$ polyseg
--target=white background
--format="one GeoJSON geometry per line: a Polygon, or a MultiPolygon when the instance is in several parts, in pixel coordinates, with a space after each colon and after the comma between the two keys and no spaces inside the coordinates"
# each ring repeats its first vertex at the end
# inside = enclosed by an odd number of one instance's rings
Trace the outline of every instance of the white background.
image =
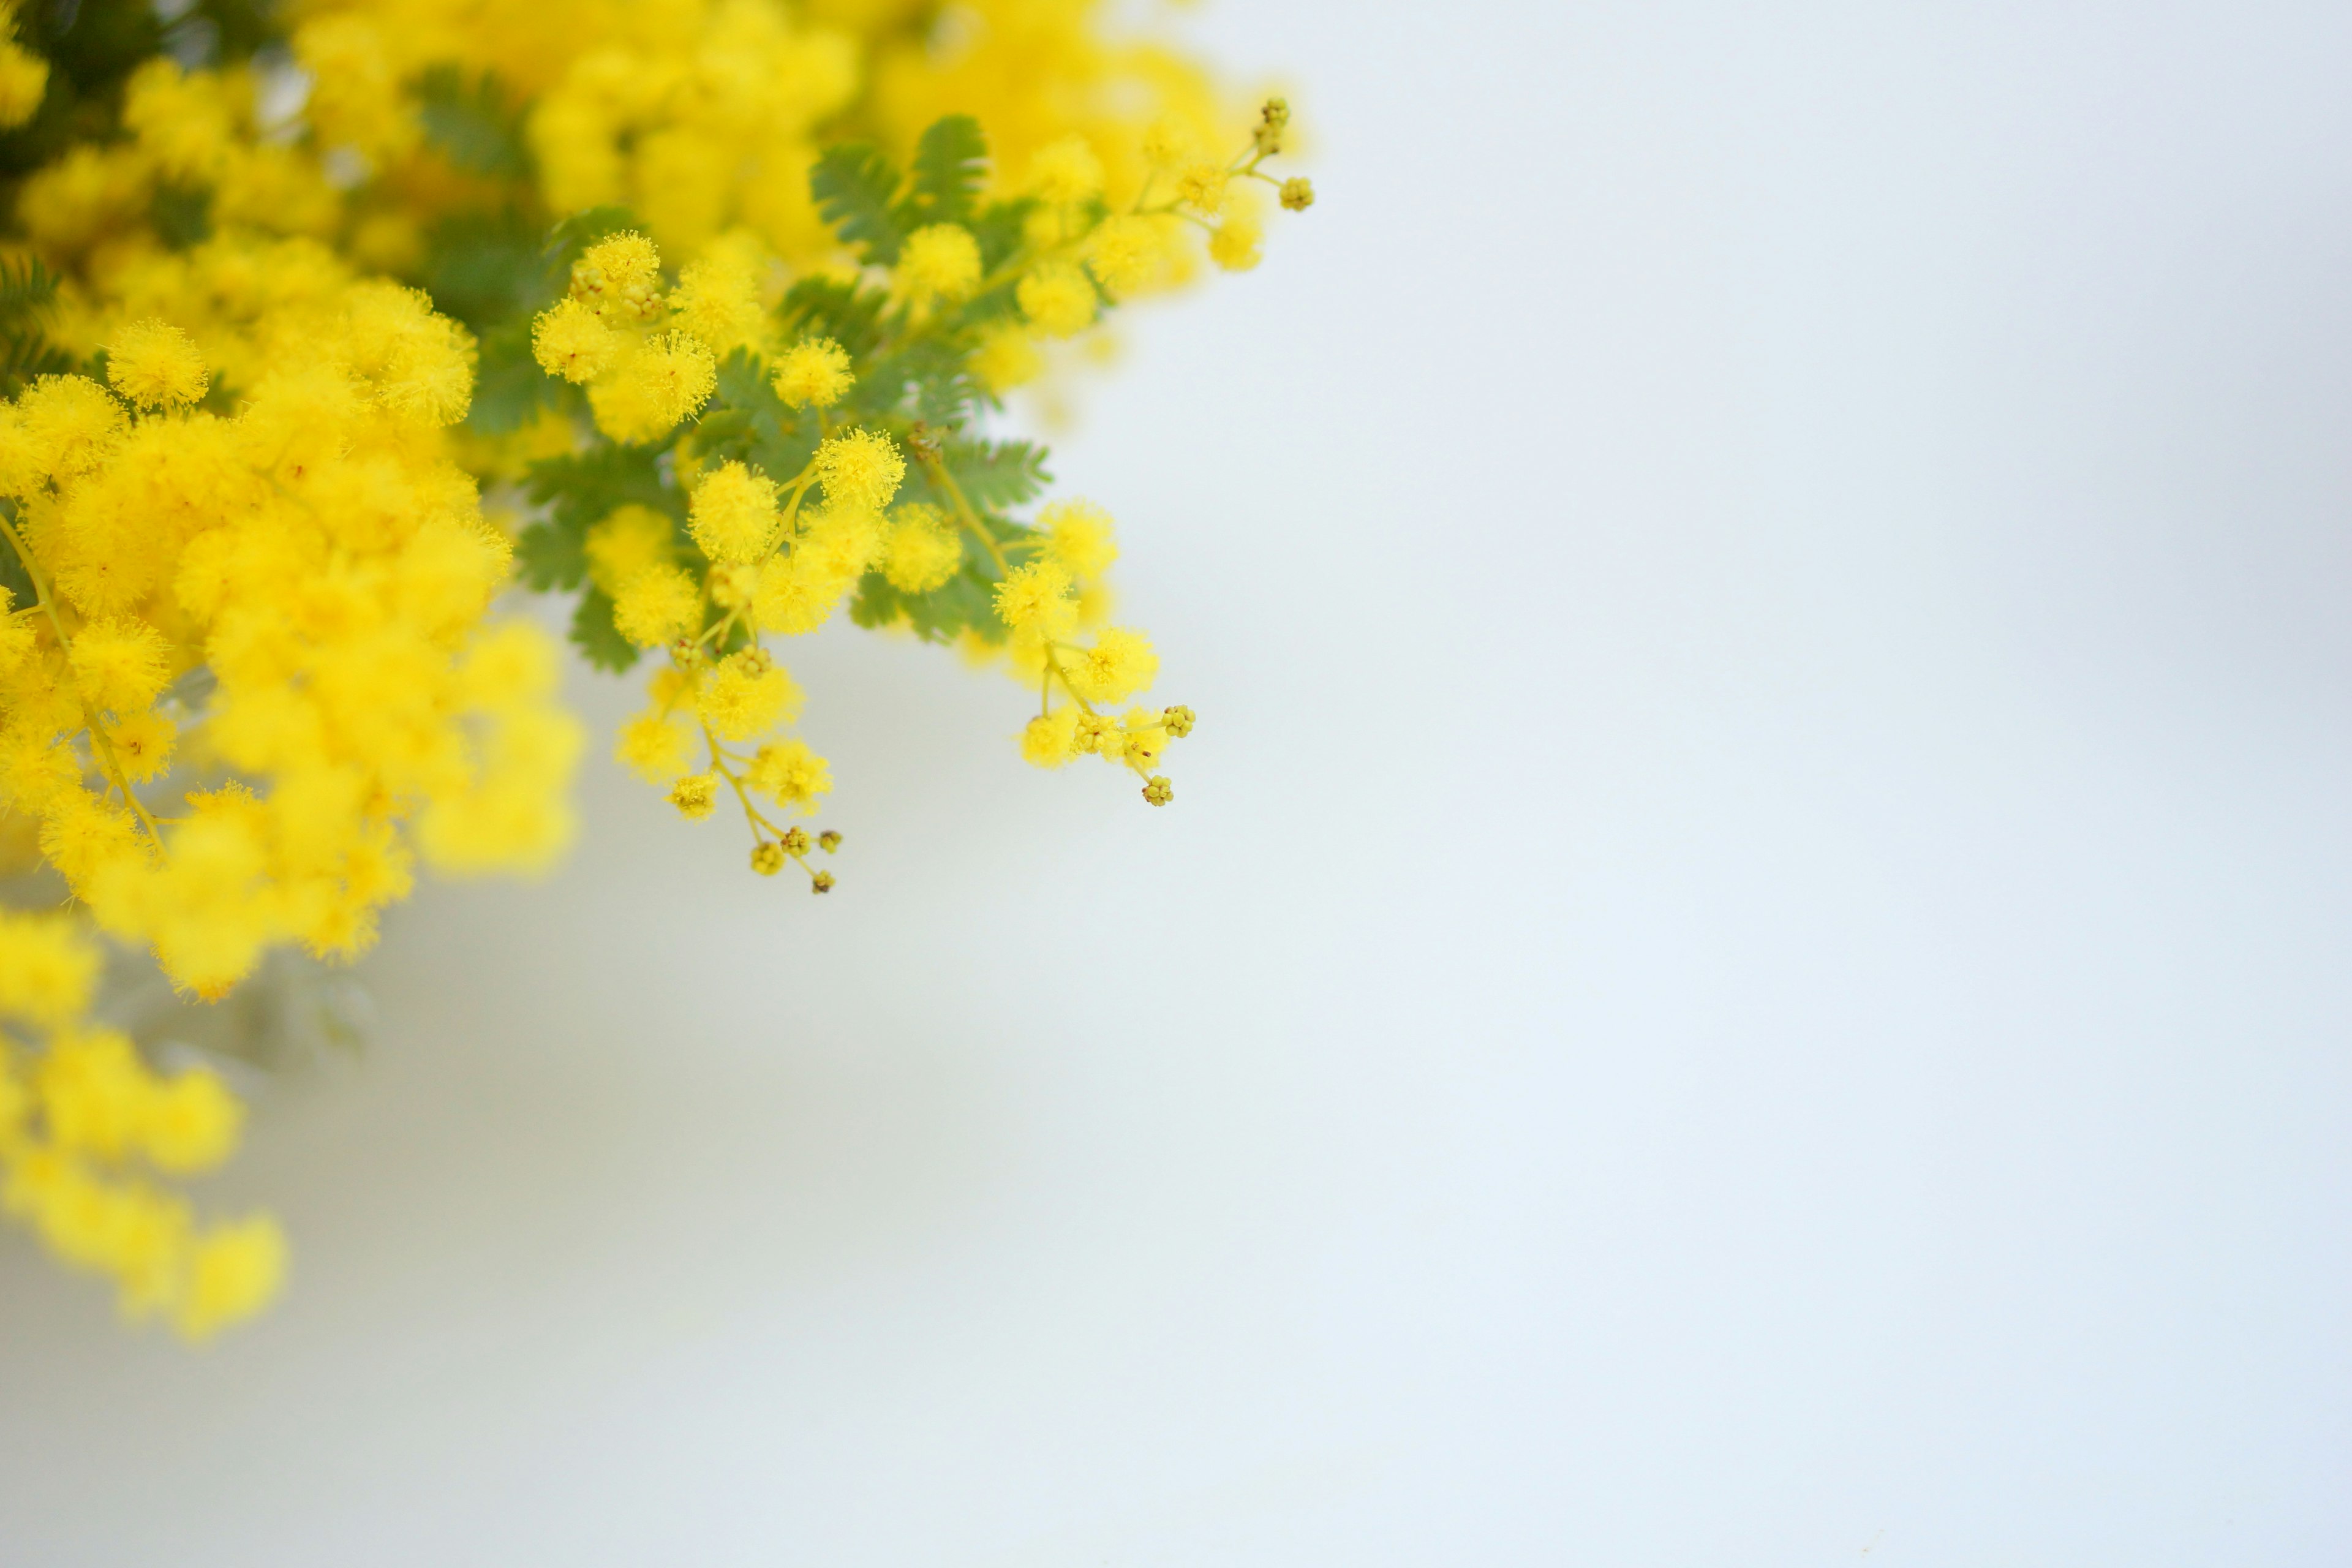
{"type": "MultiPolygon", "coordinates": [[[[2352,10],[2321,4],[1224,5],[1200,29],[1224,62],[1294,71],[1322,203],[1274,232],[1265,267],[1148,317],[1057,468],[1123,520],[1128,608],[1166,651],[1162,697],[1200,710],[1164,812],[1100,767],[1037,775],[1013,754],[1022,696],[913,645],[829,632],[795,659],[850,841],[830,900],[750,877],[732,829],[683,825],[599,757],[586,784],[587,845],[552,884],[428,890],[370,966],[385,1016],[373,1050],[276,1093],[220,1202],[270,1201],[296,1236],[299,1273],[275,1318],[199,1355],[116,1330],[99,1288],[0,1247],[0,1560],[11,1564],[2332,1564],[2352,1560],[2352,10]]],[[[628,694],[583,674],[579,700],[602,723],[628,694]]]]}

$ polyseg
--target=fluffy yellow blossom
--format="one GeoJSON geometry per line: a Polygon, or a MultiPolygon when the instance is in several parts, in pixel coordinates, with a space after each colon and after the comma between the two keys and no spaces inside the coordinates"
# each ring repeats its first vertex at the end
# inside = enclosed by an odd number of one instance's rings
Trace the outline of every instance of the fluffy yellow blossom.
{"type": "Polygon", "coordinates": [[[751,563],[766,556],[773,548],[782,521],[777,509],[777,488],[770,479],[740,463],[730,461],[702,477],[691,495],[688,526],[695,542],[712,561],[719,563],[751,563]]]}
{"type": "Polygon", "coordinates": [[[186,1200],[142,1173],[197,1174],[215,1168],[236,1151],[244,1110],[215,1074],[199,1068],[167,1079],[152,1072],[127,1037],[81,1023],[100,959],[94,945],[63,918],[0,914],[0,1016],[27,1034],[0,1033],[0,1208],[31,1228],[61,1261],[112,1278],[126,1317],[163,1316],[183,1337],[199,1341],[266,1308],[283,1282],[285,1247],[274,1221],[261,1215],[208,1227],[200,1225],[186,1200]]]}
{"type": "Polygon", "coordinates": [[[1003,622],[1016,632],[1035,632],[1050,637],[1066,635],[1075,625],[1075,605],[1070,598],[1071,576],[1062,566],[1052,561],[1039,561],[1015,568],[998,584],[994,592],[995,609],[1003,622]]]}
{"type": "Polygon", "coordinates": [[[0,44],[0,130],[20,126],[32,118],[46,93],[49,71],[48,62],[12,41],[0,44]]]}
{"type": "Polygon", "coordinates": [[[1118,557],[1113,523],[1108,512],[1091,501],[1073,497],[1049,504],[1038,515],[1037,527],[1045,536],[1047,554],[1074,578],[1082,581],[1099,580],[1118,557]]]}
{"type": "Polygon", "coordinates": [[[142,621],[121,617],[110,617],[87,625],[73,640],[69,657],[79,688],[86,702],[99,710],[127,713],[142,710],[158,696],[170,678],[170,646],[163,635],[142,621]]]}
{"type": "Polygon", "coordinates": [[[1110,627],[1098,634],[1093,647],[1064,656],[1062,668],[1068,688],[1076,696],[1092,702],[1114,702],[1148,689],[1157,675],[1158,658],[1148,639],[1139,633],[1125,628],[1110,627]]]}
{"type": "Polygon", "coordinates": [[[1073,706],[1066,706],[1030,721],[1022,734],[1023,757],[1035,766],[1058,769],[1076,756],[1076,734],[1079,711],[1073,706]]]}
{"type": "Polygon", "coordinates": [[[614,758],[648,783],[667,784],[688,771],[693,752],[694,737],[688,727],[668,716],[657,711],[640,714],[625,721],[618,733],[614,758]]]}
{"type": "Polygon", "coordinates": [[[675,528],[671,518],[641,504],[629,503],[616,509],[588,529],[583,544],[591,582],[609,596],[617,596],[621,586],[645,569],[672,563],[675,548],[675,528]]]}
{"type": "Polygon", "coordinates": [[[716,385],[716,362],[709,347],[684,332],[671,332],[625,350],[608,372],[590,385],[590,401],[599,430],[623,444],[646,444],[665,436],[708,400],[716,385]]]}
{"type": "Polygon", "coordinates": [[[703,773],[677,779],[669,793],[669,803],[688,820],[698,820],[709,816],[716,807],[719,788],[726,781],[717,773],[703,773]]]}
{"type": "Polygon", "coordinates": [[[1113,296],[1135,293],[1156,280],[1165,264],[1165,246],[1160,225],[1152,218],[1123,215],[1108,219],[1093,232],[1087,249],[1087,268],[1113,296]]]}
{"type": "Polygon", "coordinates": [[[533,352],[538,363],[549,373],[576,384],[587,384],[614,367],[629,340],[605,323],[591,306],[575,298],[566,298],[541,315],[533,325],[533,352]]]}
{"type": "Polygon", "coordinates": [[[590,246],[572,267],[571,295],[601,316],[638,322],[653,319],[662,308],[660,258],[656,247],[646,236],[632,231],[613,235],[590,246]]]}
{"type": "Polygon", "coordinates": [[[962,543],[954,527],[938,509],[923,503],[912,503],[897,508],[884,542],[880,567],[888,584],[904,594],[925,594],[943,585],[963,563],[962,543]]]}
{"type": "Polygon", "coordinates": [[[763,745],[756,752],[745,775],[751,787],[783,806],[812,812],[832,787],[827,761],[812,751],[803,741],[793,740],[763,745]]]}
{"type": "Polygon", "coordinates": [[[210,374],[193,340],[180,329],[152,317],[124,326],[107,342],[109,382],[126,400],[142,408],[174,407],[194,403],[204,398],[210,374]]]}
{"type": "Polygon", "coordinates": [[[719,662],[702,679],[697,697],[697,713],[721,740],[744,741],[795,716],[801,700],[800,689],[763,650],[754,647],[738,652],[719,662]]]}
{"type": "Polygon", "coordinates": [[[780,398],[792,407],[829,407],[839,401],[853,383],[849,356],[838,344],[828,339],[810,339],[795,344],[784,353],[772,376],[773,386],[780,398]]]}
{"type": "Polygon", "coordinates": [[[681,271],[679,287],[671,299],[678,327],[721,356],[736,349],[757,346],[766,321],[754,264],[740,252],[711,253],[689,264],[681,271]]]}
{"type": "Polygon", "coordinates": [[[936,299],[960,300],[969,295],[981,280],[982,262],[977,242],[967,229],[953,224],[935,224],[917,230],[907,237],[897,272],[908,295],[919,304],[936,299]]]}
{"type": "Polygon", "coordinates": [[[1074,133],[1058,139],[1035,151],[1028,165],[1027,189],[1045,202],[1065,206],[1087,202],[1102,192],[1104,181],[1103,164],[1084,135],[1074,133]]]}
{"type": "Polygon", "coordinates": [[[0,909],[0,1016],[51,1028],[77,1016],[87,1007],[99,970],[99,952],[64,915],[35,915],[0,909]]]}
{"type": "Polygon", "coordinates": [[[761,563],[760,580],[752,600],[754,621],[761,631],[800,636],[820,628],[883,547],[883,527],[879,514],[861,508],[828,506],[806,520],[806,526],[787,553],[772,556],[761,563]]]}
{"type": "Polygon", "coordinates": [[[1175,184],[1179,201],[1202,213],[1213,216],[1223,208],[1230,175],[1226,169],[1214,163],[1196,163],[1187,165],[1180,174],[1175,184]]]}
{"type": "Polygon", "coordinates": [[[1050,336],[1071,336],[1091,324],[1096,315],[1097,297],[1093,285],[1077,267],[1066,262],[1045,262],[1022,279],[1015,292],[1024,317],[1041,331],[1050,336]]]}
{"type": "Polygon", "coordinates": [[[1245,271],[1255,268],[1262,258],[1262,231],[1254,217],[1235,213],[1219,226],[1209,240],[1209,253],[1216,265],[1228,271],[1245,271]]]}
{"type": "Polygon", "coordinates": [[[905,463],[895,443],[885,434],[860,428],[827,439],[818,449],[815,458],[816,474],[829,502],[836,506],[877,512],[890,502],[905,475],[905,463]]]}
{"type": "Polygon", "coordinates": [[[984,389],[998,395],[1034,380],[1043,370],[1043,360],[1032,337],[1018,327],[1001,323],[984,330],[971,361],[973,372],[984,389]]]}
{"type": "Polygon", "coordinates": [[[656,647],[697,630],[701,616],[701,595],[692,577],[676,565],[656,563],[645,566],[621,583],[614,595],[614,623],[621,635],[638,647],[656,647]]]}

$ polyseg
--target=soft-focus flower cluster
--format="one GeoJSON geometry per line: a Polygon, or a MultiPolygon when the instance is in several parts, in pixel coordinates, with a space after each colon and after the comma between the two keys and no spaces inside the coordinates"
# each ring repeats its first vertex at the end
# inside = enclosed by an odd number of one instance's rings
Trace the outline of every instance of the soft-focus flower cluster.
{"type": "Polygon", "coordinates": [[[0,1208],[29,1224],[61,1259],[113,1279],[125,1317],[161,1316],[186,1339],[201,1340],[263,1308],[280,1289],[286,1248],[278,1226],[264,1214],[211,1225],[200,1223],[187,1199],[154,1178],[195,1176],[216,1168],[233,1152],[240,1136],[244,1109],[213,1071],[198,1068],[163,1078],[150,1069],[123,1034],[90,1024],[85,1016],[101,961],[95,945],[66,918],[0,912],[0,1208]]]}
{"type": "Polygon", "coordinates": [[[149,954],[182,993],[217,999],[285,944],[332,960],[359,954],[422,865],[456,874],[544,868],[574,832],[566,793],[583,738],[556,701],[559,651],[531,623],[489,619],[510,581],[578,595],[572,639],[599,667],[659,661],[616,752],[690,818],[740,806],[761,874],[797,863],[822,893],[840,836],[802,824],[829,795],[832,768],[793,729],[802,695],[774,649],[838,616],[946,645],[1007,671],[1036,699],[1019,749],[1041,767],[1090,754],[1130,770],[1152,805],[1172,798],[1161,759],[1193,715],[1138,701],[1159,672],[1150,640],[1113,616],[1111,520],[1085,500],[1047,500],[1044,450],[988,430],[1009,391],[1052,376],[1123,302],[1259,259],[1269,211],[1308,206],[1312,190],[1265,170],[1289,133],[1278,98],[1248,122],[1190,60],[1115,30],[1097,0],[89,0],[0,7],[0,866],[70,917],[1,920],[0,1200],[68,1260],[112,1274],[126,1302],[200,1338],[274,1293],[283,1246],[267,1220],[208,1231],[141,1173],[205,1170],[235,1143],[236,1104],[210,1074],[157,1078],[128,1040],[86,1021],[96,931],[149,954]]]}

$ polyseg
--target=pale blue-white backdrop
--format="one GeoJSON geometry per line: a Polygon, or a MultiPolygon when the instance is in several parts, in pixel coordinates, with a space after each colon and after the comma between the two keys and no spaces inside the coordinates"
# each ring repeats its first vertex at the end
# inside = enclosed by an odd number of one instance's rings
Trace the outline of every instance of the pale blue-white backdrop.
{"type": "MultiPolygon", "coordinates": [[[[830,900],[750,878],[731,829],[686,826],[599,758],[585,781],[586,845],[551,884],[427,890],[370,965],[383,1019],[373,1048],[273,1092],[220,1199],[276,1204],[299,1247],[294,1287],[275,1318],[199,1355],[114,1329],[99,1290],[0,1246],[0,1561],[28,1564],[1676,1565],[2335,1564],[2352,1548],[2352,10],[2311,3],[1221,4],[1186,26],[1232,67],[1288,72],[1323,200],[1273,233],[1265,267],[1143,317],[1058,458],[1061,479],[1123,520],[1127,608],[1162,639],[1166,696],[1201,711],[1164,812],[1095,765],[1047,777],[1014,756],[1022,695],[912,645],[828,631],[795,658],[850,841],[830,900]]],[[[582,672],[576,695],[601,723],[626,694],[582,672]]]]}

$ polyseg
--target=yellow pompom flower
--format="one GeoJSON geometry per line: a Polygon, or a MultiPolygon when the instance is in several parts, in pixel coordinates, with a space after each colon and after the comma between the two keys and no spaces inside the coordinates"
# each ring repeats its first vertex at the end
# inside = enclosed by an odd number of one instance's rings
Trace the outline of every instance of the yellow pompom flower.
{"type": "Polygon", "coordinates": [[[746,258],[732,253],[706,256],[685,268],[671,303],[679,327],[722,356],[735,349],[757,346],[765,321],[754,268],[746,258]]]}
{"type": "Polygon", "coordinates": [[[172,408],[193,404],[203,399],[209,384],[210,374],[194,341],[176,326],[151,318],[128,324],[107,342],[107,379],[126,400],[142,408],[172,408]]]}
{"type": "Polygon", "coordinates": [[[811,812],[832,787],[828,763],[803,742],[794,739],[763,745],[756,752],[745,775],[751,787],[782,805],[811,812]]]}
{"type": "Polygon", "coordinates": [[[609,596],[617,596],[620,586],[646,568],[671,563],[675,547],[675,527],[669,516],[637,503],[624,504],[589,528],[583,543],[591,582],[609,596]]]}
{"type": "Polygon", "coordinates": [[[772,385],[780,398],[791,407],[829,407],[838,402],[853,383],[849,355],[831,339],[808,339],[795,344],[783,354],[772,376],[772,385]]]}
{"type": "Polygon", "coordinates": [[[953,526],[938,509],[920,502],[897,508],[883,546],[880,567],[888,584],[905,594],[925,594],[944,585],[964,563],[961,541],[953,526]]]}
{"type": "Polygon", "coordinates": [[[602,316],[634,321],[651,321],[662,307],[659,251],[648,237],[633,230],[609,236],[589,247],[572,266],[570,294],[602,316]]]}
{"type": "Polygon", "coordinates": [[[1203,214],[1213,216],[1223,208],[1230,175],[1223,167],[1213,163],[1196,163],[1185,167],[1177,177],[1177,199],[1203,214]]]}
{"type": "Polygon", "coordinates": [[[31,120],[45,95],[49,68],[47,61],[12,42],[0,43],[0,129],[12,129],[31,120]]]}
{"type": "Polygon", "coordinates": [[[898,266],[898,276],[908,296],[919,304],[936,299],[961,300],[971,292],[981,279],[982,260],[976,241],[968,230],[953,223],[926,226],[907,237],[898,266]]]}
{"type": "Polygon", "coordinates": [[[640,647],[659,647],[698,629],[702,612],[700,593],[692,577],[676,565],[654,564],[644,567],[622,583],[614,597],[614,626],[623,637],[640,647]]]}
{"type": "Polygon", "coordinates": [[[216,1074],[204,1068],[187,1071],[146,1091],[137,1109],[136,1140],[150,1163],[160,1171],[176,1174],[191,1174],[213,1170],[235,1153],[239,1139],[245,1111],[216,1074]]]}
{"type": "Polygon", "coordinates": [[[1102,163],[1084,136],[1073,133],[1045,145],[1033,154],[1028,168],[1027,189],[1046,203],[1067,206],[1085,202],[1101,193],[1105,177],[1102,163]]]}
{"type": "Polygon", "coordinates": [[[1001,394],[1034,380],[1043,371],[1043,360],[1031,335],[1015,325],[999,324],[984,329],[971,362],[973,374],[984,389],[992,394],[1001,394]]]}
{"type": "Polygon", "coordinates": [[[0,910],[0,1015],[50,1028],[79,1016],[87,1006],[100,967],[99,952],[67,916],[0,910]]]}
{"type": "Polygon", "coordinates": [[[719,788],[724,780],[718,773],[706,772],[679,778],[673,785],[668,797],[670,803],[687,820],[698,820],[708,817],[715,808],[719,788]]]}
{"type": "Polygon", "coordinates": [[[627,341],[606,323],[591,306],[577,299],[568,297],[544,311],[534,321],[533,351],[537,363],[549,373],[578,384],[587,384],[616,364],[627,341]]]}
{"type": "Polygon", "coordinates": [[[171,644],[151,625],[127,617],[109,617],[87,625],[72,642],[69,659],[83,699],[99,710],[126,714],[145,709],[162,691],[170,678],[171,644]]]}
{"type": "Polygon", "coordinates": [[[1038,561],[1015,568],[994,587],[994,605],[1000,619],[1015,632],[1032,632],[1049,637],[1066,636],[1075,624],[1075,606],[1070,595],[1072,584],[1069,574],[1056,562],[1038,561]]]}
{"type": "Polygon", "coordinates": [[[170,766],[176,738],[176,728],[172,721],[151,710],[121,715],[112,728],[110,738],[112,752],[127,781],[143,783],[163,773],[170,766]]]}
{"type": "Polygon", "coordinates": [[[830,504],[877,512],[887,507],[905,476],[905,462],[896,445],[886,435],[860,428],[826,439],[815,454],[816,474],[830,504]]]}
{"type": "Polygon", "coordinates": [[[1079,710],[1072,706],[1067,706],[1031,720],[1022,733],[1022,750],[1024,760],[1040,768],[1060,768],[1076,756],[1076,737],[1079,710]]]}
{"type": "Polygon", "coordinates": [[[1093,285],[1077,267],[1067,262],[1045,261],[1021,279],[1015,294],[1025,319],[1048,336],[1072,336],[1091,324],[1096,315],[1097,297],[1093,285]]]}
{"type": "Polygon", "coordinates": [[[267,1308],[282,1290],[288,1250],[282,1231],[268,1215],[257,1215],[216,1229],[195,1244],[183,1298],[173,1316],[173,1328],[186,1339],[198,1342],[267,1308]]]}
{"type": "Polygon", "coordinates": [[[614,758],[649,784],[668,783],[686,772],[690,764],[694,737],[683,724],[657,711],[642,714],[625,721],[618,733],[614,758]]]}
{"type": "Polygon", "coordinates": [[[787,722],[796,713],[803,695],[789,677],[763,650],[752,647],[724,658],[703,678],[697,698],[697,713],[721,740],[743,741],[781,722],[787,722]]]}
{"type": "Polygon", "coordinates": [[[716,362],[709,347],[684,332],[669,332],[624,351],[612,369],[590,386],[590,403],[598,428],[614,440],[628,445],[646,444],[665,436],[706,403],[716,387],[716,362]]]}
{"type": "Polygon", "coordinates": [[[737,461],[730,461],[702,477],[690,500],[688,527],[696,544],[715,563],[752,563],[772,551],[782,521],[777,509],[777,486],[767,477],[737,461]]]}
{"type": "Polygon", "coordinates": [[[1245,271],[1255,268],[1262,259],[1261,251],[1262,231],[1255,219],[1237,214],[1227,218],[1211,237],[1208,248],[1211,258],[1220,268],[1229,271],[1245,271]]]}
{"type": "Polygon", "coordinates": [[[1073,498],[1048,504],[1038,515],[1037,527],[1045,536],[1047,555],[1066,569],[1073,578],[1084,581],[1098,581],[1118,557],[1112,519],[1101,507],[1087,500],[1073,498]]]}
{"type": "Polygon", "coordinates": [[[1062,668],[1070,690],[1079,698],[1093,702],[1119,701],[1150,686],[1158,672],[1158,658],[1148,639],[1139,632],[1113,626],[1099,633],[1093,647],[1063,658],[1062,668]]]}

